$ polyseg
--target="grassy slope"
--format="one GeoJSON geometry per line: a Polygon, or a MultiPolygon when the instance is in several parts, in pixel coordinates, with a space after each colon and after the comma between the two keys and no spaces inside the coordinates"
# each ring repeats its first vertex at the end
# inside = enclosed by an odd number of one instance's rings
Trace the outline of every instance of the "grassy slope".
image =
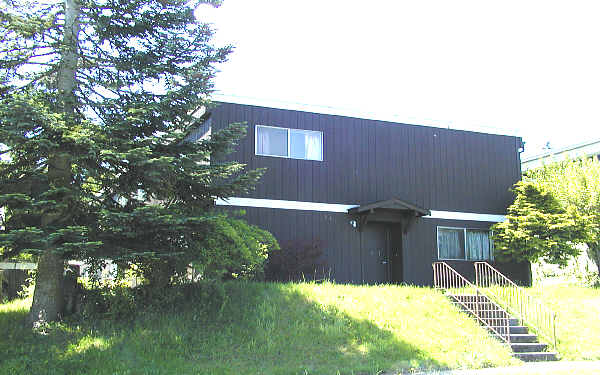
{"type": "Polygon", "coordinates": [[[533,294],[538,296],[558,314],[557,330],[558,342],[558,351],[563,359],[574,360],[600,360],[600,341],[598,337],[600,330],[600,289],[581,287],[570,285],[553,285],[533,288],[529,289],[533,294]]]}
{"type": "Polygon", "coordinates": [[[430,367],[443,368],[496,366],[518,363],[502,345],[487,336],[477,324],[457,312],[439,293],[427,288],[388,286],[370,287],[327,284],[271,284],[231,282],[227,286],[230,298],[221,315],[205,316],[197,313],[196,301],[191,301],[174,313],[149,313],[129,323],[108,321],[58,325],[51,328],[46,335],[33,334],[19,323],[25,317],[26,302],[20,301],[0,306],[0,373],[116,374],[376,374],[382,370],[430,367]]]}

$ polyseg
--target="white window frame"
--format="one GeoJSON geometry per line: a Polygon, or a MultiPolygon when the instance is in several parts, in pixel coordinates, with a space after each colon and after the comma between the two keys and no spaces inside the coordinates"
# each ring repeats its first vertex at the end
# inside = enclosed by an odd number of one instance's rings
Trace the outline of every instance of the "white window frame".
{"type": "Polygon", "coordinates": [[[473,262],[482,261],[494,261],[494,249],[492,237],[493,235],[493,231],[488,229],[482,228],[453,227],[449,226],[437,226],[436,231],[436,238],[437,256],[438,260],[463,261],[473,262]],[[464,259],[441,258],[439,250],[439,230],[442,229],[463,230],[464,252],[464,259]],[[475,260],[467,259],[467,230],[476,231],[487,231],[490,244],[490,259],[481,259],[475,260]]]}
{"type": "Polygon", "coordinates": [[[302,129],[289,128],[279,127],[259,124],[255,124],[255,132],[254,136],[255,140],[255,155],[260,156],[276,157],[281,158],[301,160],[316,161],[323,161],[324,157],[324,135],[322,131],[302,129]],[[321,143],[321,159],[312,159],[292,157],[291,154],[291,130],[302,132],[318,133],[322,136],[320,137],[321,143]],[[258,153],[258,143],[257,130],[259,127],[266,128],[271,128],[275,129],[286,130],[287,134],[287,156],[264,154],[258,153]]]}

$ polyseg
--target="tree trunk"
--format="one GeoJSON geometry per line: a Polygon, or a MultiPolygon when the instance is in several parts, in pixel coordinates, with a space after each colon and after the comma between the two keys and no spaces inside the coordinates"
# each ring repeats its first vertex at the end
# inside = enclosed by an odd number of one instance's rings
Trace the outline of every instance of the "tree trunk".
{"type": "Polygon", "coordinates": [[[600,278],[600,248],[595,246],[592,246],[588,244],[588,256],[590,257],[597,267],[598,275],[600,278]]]}
{"type": "Polygon", "coordinates": [[[148,285],[152,288],[153,291],[161,291],[168,287],[171,283],[171,279],[175,272],[175,266],[170,259],[161,259],[156,261],[152,265],[151,270],[147,276],[148,281],[148,285]]]}
{"type": "MultiPolygon", "coordinates": [[[[40,323],[58,320],[62,312],[64,301],[62,290],[63,285],[64,261],[62,254],[56,252],[56,244],[49,243],[39,260],[32,306],[30,310],[28,320],[34,327],[40,323]]],[[[78,61],[78,43],[80,6],[77,0],[65,0],[65,18],[63,43],[57,83],[64,116],[67,123],[71,123],[74,118],[74,113],[76,100],[74,92],[76,83],[75,78],[78,61]]],[[[71,169],[72,157],[68,152],[60,152],[54,155],[50,155],[48,159],[48,170],[47,175],[50,188],[70,188],[72,179],[71,169]]],[[[42,229],[61,225],[61,220],[69,214],[66,210],[60,210],[43,214],[41,220],[42,229]]]]}
{"type": "Polygon", "coordinates": [[[64,261],[61,255],[47,251],[39,258],[36,277],[36,283],[32,305],[29,314],[29,323],[34,326],[58,319],[62,313],[64,302],[62,290],[64,266],[64,261]]]}

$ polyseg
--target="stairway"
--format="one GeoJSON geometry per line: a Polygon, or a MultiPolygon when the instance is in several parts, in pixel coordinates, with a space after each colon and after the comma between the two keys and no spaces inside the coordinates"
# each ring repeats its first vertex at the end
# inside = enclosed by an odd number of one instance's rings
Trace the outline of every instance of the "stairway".
{"type": "Polygon", "coordinates": [[[553,361],[557,360],[557,353],[545,351],[549,345],[539,342],[537,335],[530,333],[528,327],[519,324],[519,320],[510,316],[504,309],[492,301],[486,295],[460,295],[448,294],[449,297],[457,307],[476,319],[481,324],[494,336],[505,335],[508,327],[509,333],[509,343],[515,357],[527,362],[540,361],[553,361]]]}

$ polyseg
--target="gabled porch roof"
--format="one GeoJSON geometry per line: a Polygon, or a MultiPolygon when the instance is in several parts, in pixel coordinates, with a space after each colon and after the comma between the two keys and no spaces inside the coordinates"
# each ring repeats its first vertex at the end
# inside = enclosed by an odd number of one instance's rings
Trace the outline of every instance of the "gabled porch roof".
{"type": "Polygon", "coordinates": [[[419,217],[429,215],[431,214],[430,210],[419,207],[415,205],[402,200],[398,198],[392,198],[392,199],[365,204],[359,206],[348,210],[348,213],[353,214],[375,213],[373,211],[386,210],[409,212],[412,212],[415,217],[419,217]]]}
{"type": "Polygon", "coordinates": [[[359,230],[362,230],[363,226],[369,222],[380,222],[397,223],[401,224],[403,232],[407,232],[410,226],[415,219],[419,217],[431,215],[430,210],[420,207],[397,198],[365,204],[349,209],[347,213],[358,217],[359,230]]]}

